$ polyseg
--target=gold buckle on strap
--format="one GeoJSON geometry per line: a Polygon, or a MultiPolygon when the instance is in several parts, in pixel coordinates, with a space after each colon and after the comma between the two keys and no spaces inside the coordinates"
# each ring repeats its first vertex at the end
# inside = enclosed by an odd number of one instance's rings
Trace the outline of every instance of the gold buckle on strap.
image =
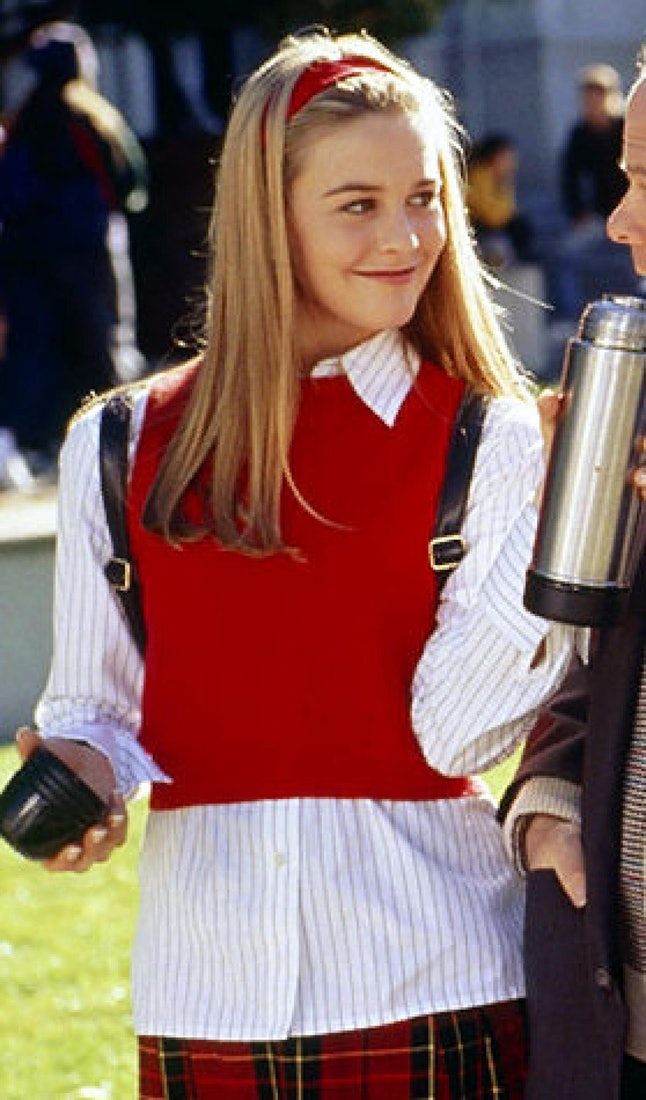
{"type": "Polygon", "coordinates": [[[467,547],[466,541],[460,533],[456,534],[436,537],[430,540],[428,548],[429,558],[430,564],[434,571],[441,572],[450,571],[456,568],[460,563],[466,551],[467,547]],[[440,548],[449,549],[453,545],[454,560],[438,561],[436,557],[436,550],[440,548]]]}
{"type": "Polygon", "coordinates": [[[117,557],[114,557],[110,559],[105,571],[109,583],[114,590],[121,592],[126,592],[130,590],[132,579],[132,569],[131,562],[126,559],[117,557]]]}

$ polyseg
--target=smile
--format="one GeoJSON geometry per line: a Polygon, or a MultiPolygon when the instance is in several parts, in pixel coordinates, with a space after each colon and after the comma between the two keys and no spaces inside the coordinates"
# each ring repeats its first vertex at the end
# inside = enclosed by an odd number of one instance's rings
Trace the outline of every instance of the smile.
{"type": "Polygon", "coordinates": [[[417,270],[416,266],[403,269],[378,271],[359,271],[355,273],[361,277],[392,284],[405,284],[413,279],[417,270]]]}

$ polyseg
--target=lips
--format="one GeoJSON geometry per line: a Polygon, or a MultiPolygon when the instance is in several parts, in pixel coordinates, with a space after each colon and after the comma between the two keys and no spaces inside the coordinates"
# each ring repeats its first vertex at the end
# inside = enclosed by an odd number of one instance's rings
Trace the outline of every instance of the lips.
{"type": "Polygon", "coordinates": [[[376,271],[359,271],[355,273],[361,277],[371,279],[376,281],[397,284],[406,283],[412,280],[416,273],[416,267],[410,267],[401,269],[392,269],[376,271]]]}

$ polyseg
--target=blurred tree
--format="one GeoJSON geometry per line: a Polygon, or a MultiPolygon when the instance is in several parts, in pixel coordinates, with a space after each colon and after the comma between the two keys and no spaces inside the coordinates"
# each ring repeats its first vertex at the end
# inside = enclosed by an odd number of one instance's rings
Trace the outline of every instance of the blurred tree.
{"type": "Polygon", "coordinates": [[[200,32],[214,27],[256,26],[273,39],[291,30],[314,23],[320,23],[338,31],[363,28],[389,41],[429,30],[449,0],[271,0],[221,0],[207,5],[203,0],[117,0],[88,0],[79,4],[84,23],[116,23],[140,30],[146,35],[162,28],[171,33],[192,30],[200,32]]]}
{"type": "Polygon", "coordinates": [[[255,26],[271,45],[284,34],[318,22],[337,31],[365,29],[388,42],[429,30],[449,0],[271,0],[222,0],[209,4],[199,0],[119,0],[79,0],[79,17],[88,26],[112,23],[141,33],[149,44],[154,60],[160,128],[168,133],[181,131],[189,114],[182,92],[173,75],[172,48],[171,41],[174,36],[194,32],[200,37],[204,65],[203,90],[212,110],[221,117],[226,117],[233,79],[232,34],[236,27],[255,26]]]}
{"type": "Polygon", "coordinates": [[[392,42],[407,36],[422,33],[430,29],[443,9],[447,6],[448,0],[274,0],[269,4],[262,0],[242,0],[237,6],[238,13],[247,17],[248,22],[257,26],[271,37],[278,37],[287,32],[315,23],[320,23],[336,31],[344,31],[364,29],[387,42],[392,42]]]}
{"type": "Polygon", "coordinates": [[[84,23],[105,24],[110,23],[147,33],[152,29],[159,31],[163,29],[169,34],[205,30],[215,21],[231,28],[246,21],[245,2],[235,3],[230,0],[215,0],[210,4],[200,0],[152,0],[79,0],[78,7],[84,23]]]}
{"type": "Polygon", "coordinates": [[[0,62],[24,51],[31,34],[37,27],[51,20],[69,18],[74,14],[77,6],[74,0],[14,0],[10,3],[4,3],[0,0],[0,62]]]}

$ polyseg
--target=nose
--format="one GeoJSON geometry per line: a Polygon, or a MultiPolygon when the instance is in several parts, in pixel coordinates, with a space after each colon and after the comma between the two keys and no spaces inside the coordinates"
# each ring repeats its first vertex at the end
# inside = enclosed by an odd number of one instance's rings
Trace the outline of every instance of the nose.
{"type": "Polygon", "coordinates": [[[408,211],[394,211],[384,226],[382,237],[382,250],[386,252],[407,252],[420,250],[420,239],[412,219],[408,211]]]}
{"type": "Polygon", "coordinates": [[[616,243],[629,243],[626,214],[626,199],[624,198],[620,202],[616,208],[612,211],[607,220],[607,235],[616,243]]]}
{"type": "Polygon", "coordinates": [[[633,205],[630,190],[607,219],[607,232],[610,239],[617,243],[630,245],[646,241],[646,224],[643,218],[638,218],[633,211],[633,205]]]}

